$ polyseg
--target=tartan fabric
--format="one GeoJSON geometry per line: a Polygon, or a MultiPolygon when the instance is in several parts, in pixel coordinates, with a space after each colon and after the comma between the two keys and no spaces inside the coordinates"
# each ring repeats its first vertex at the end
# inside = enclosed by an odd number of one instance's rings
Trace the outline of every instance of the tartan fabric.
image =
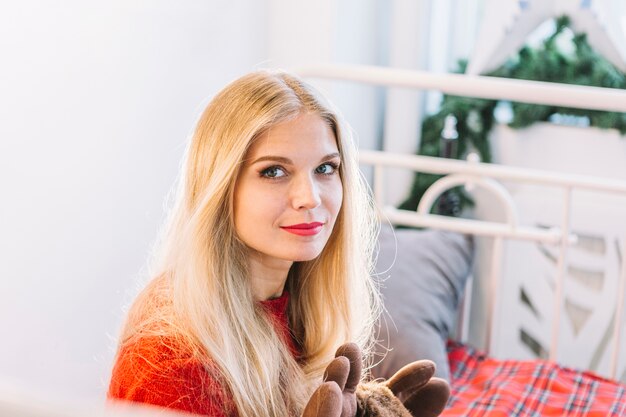
{"type": "Polygon", "coordinates": [[[447,406],[441,416],[446,417],[510,416],[521,417],[556,416],[586,416],[591,417],[626,416],[626,385],[606,379],[590,372],[576,370],[558,365],[549,361],[532,361],[498,360],[490,358],[472,348],[457,342],[448,342],[448,355],[451,373],[451,397],[447,406]]]}

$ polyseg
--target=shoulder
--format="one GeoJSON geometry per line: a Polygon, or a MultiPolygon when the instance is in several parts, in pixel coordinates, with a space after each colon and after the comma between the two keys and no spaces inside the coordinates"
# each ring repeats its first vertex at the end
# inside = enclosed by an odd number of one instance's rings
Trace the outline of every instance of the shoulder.
{"type": "Polygon", "coordinates": [[[141,338],[121,346],[114,365],[108,395],[109,399],[122,399],[173,408],[199,414],[214,416],[225,416],[222,410],[226,404],[226,396],[214,373],[210,372],[205,364],[174,338],[150,336],[141,338]]]}

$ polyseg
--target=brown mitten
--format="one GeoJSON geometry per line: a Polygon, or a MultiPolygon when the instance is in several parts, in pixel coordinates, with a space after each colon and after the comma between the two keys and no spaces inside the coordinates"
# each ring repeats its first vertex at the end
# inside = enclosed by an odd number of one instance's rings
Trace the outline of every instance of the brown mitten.
{"type": "Polygon", "coordinates": [[[433,362],[426,360],[420,360],[407,365],[401,369],[388,380],[383,382],[371,382],[362,384],[357,388],[358,417],[437,417],[444,409],[450,394],[449,385],[445,380],[433,377],[435,370],[435,366],[433,362]]]}
{"type": "Polygon", "coordinates": [[[362,365],[361,351],[355,343],[348,343],[341,346],[336,352],[335,358],[328,366],[325,371],[323,384],[314,392],[303,413],[303,417],[355,417],[357,409],[356,389],[361,377],[362,365]]]}

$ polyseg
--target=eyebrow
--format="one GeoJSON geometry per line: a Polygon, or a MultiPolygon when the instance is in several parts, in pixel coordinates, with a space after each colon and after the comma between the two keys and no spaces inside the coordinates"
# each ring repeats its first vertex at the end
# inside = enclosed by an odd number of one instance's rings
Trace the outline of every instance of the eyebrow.
{"type": "MultiPolygon", "coordinates": [[[[293,161],[290,159],[285,157],[268,155],[269,156],[263,156],[256,159],[249,164],[254,164],[265,161],[271,161],[278,162],[286,164],[293,164],[293,161]]],[[[340,157],[340,154],[337,152],[323,156],[320,160],[321,161],[327,160],[340,157]]]]}

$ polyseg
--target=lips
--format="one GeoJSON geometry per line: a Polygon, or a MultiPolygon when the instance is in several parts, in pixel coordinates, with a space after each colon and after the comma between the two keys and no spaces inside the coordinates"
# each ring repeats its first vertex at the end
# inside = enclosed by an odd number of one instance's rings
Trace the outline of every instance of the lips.
{"type": "Polygon", "coordinates": [[[318,234],[322,229],[324,223],[318,222],[313,222],[311,223],[305,223],[297,224],[286,226],[281,226],[282,229],[293,234],[304,236],[310,236],[318,234]]]}

